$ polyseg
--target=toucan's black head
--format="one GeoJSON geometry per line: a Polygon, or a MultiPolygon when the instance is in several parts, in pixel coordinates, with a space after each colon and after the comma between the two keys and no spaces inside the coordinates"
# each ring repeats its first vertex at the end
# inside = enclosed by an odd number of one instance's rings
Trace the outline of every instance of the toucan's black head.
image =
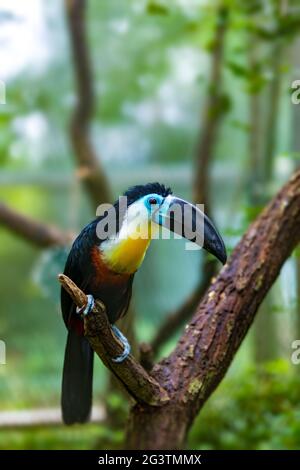
{"type": "Polygon", "coordinates": [[[127,204],[130,205],[145,196],[149,194],[156,194],[161,196],[164,198],[173,193],[172,192],[171,188],[157,182],[149,183],[142,185],[138,185],[130,187],[124,194],[127,198],[127,204]]]}

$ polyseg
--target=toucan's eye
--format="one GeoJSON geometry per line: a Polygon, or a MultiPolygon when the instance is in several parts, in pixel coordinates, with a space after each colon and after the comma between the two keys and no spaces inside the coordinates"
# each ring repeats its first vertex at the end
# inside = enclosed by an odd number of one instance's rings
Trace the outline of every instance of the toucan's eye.
{"type": "Polygon", "coordinates": [[[156,205],[158,202],[156,198],[154,197],[150,197],[148,201],[149,204],[152,205],[156,205]]]}

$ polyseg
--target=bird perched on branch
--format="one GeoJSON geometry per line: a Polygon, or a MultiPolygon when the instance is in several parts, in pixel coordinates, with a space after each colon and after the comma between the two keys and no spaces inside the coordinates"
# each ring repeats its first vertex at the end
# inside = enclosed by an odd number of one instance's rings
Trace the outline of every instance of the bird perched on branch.
{"type": "Polygon", "coordinates": [[[111,359],[116,362],[121,362],[128,356],[130,349],[128,342],[119,330],[113,324],[126,313],[130,301],[134,274],[140,266],[152,238],[158,238],[162,227],[199,245],[218,258],[222,263],[226,263],[226,251],[222,238],[208,217],[197,207],[182,199],[173,196],[170,189],[158,183],[149,183],[129,188],[115,204],[109,207],[105,205],[101,214],[83,229],[73,244],[66,263],[64,274],[71,278],[88,296],[88,305],[79,311],[66,291],[61,289],[61,303],[63,318],[68,330],[63,372],[62,391],[62,411],[64,422],[68,424],[85,422],[89,417],[92,403],[93,351],[84,334],[83,316],[89,314],[95,298],[101,300],[105,305],[108,318],[115,333],[124,345],[124,353],[111,359]]]}

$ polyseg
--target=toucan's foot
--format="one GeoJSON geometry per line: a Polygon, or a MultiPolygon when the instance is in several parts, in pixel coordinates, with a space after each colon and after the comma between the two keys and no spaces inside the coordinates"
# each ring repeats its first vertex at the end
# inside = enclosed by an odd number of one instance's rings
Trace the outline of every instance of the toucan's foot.
{"type": "Polygon", "coordinates": [[[113,362],[120,363],[122,362],[129,356],[131,349],[130,345],[127,339],[122,333],[115,325],[111,325],[111,327],[114,333],[124,346],[124,350],[122,354],[112,359],[113,362]]]}
{"type": "Polygon", "coordinates": [[[78,308],[77,306],[76,311],[77,314],[85,316],[89,314],[93,308],[95,304],[95,302],[94,297],[90,294],[88,294],[87,297],[87,303],[84,307],[78,308]]]}

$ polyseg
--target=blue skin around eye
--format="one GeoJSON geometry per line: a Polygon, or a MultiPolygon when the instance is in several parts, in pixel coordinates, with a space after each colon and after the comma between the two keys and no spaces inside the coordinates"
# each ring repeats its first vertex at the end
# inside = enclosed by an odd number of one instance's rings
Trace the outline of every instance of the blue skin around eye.
{"type": "Polygon", "coordinates": [[[165,204],[164,202],[164,198],[160,195],[153,193],[154,194],[149,194],[143,198],[144,204],[148,212],[150,218],[152,215],[152,220],[159,225],[164,225],[164,220],[169,208],[169,204],[165,204]],[[153,198],[157,199],[157,204],[155,205],[149,203],[149,201],[153,198]],[[158,208],[159,205],[159,210],[157,210],[158,208]],[[154,209],[155,213],[153,214],[154,209]]]}
{"type": "Polygon", "coordinates": [[[150,204],[149,201],[153,198],[155,198],[157,200],[157,204],[159,205],[161,204],[163,200],[162,196],[155,194],[150,194],[144,197],[144,203],[147,209],[150,211],[153,209],[154,205],[150,204]]]}

